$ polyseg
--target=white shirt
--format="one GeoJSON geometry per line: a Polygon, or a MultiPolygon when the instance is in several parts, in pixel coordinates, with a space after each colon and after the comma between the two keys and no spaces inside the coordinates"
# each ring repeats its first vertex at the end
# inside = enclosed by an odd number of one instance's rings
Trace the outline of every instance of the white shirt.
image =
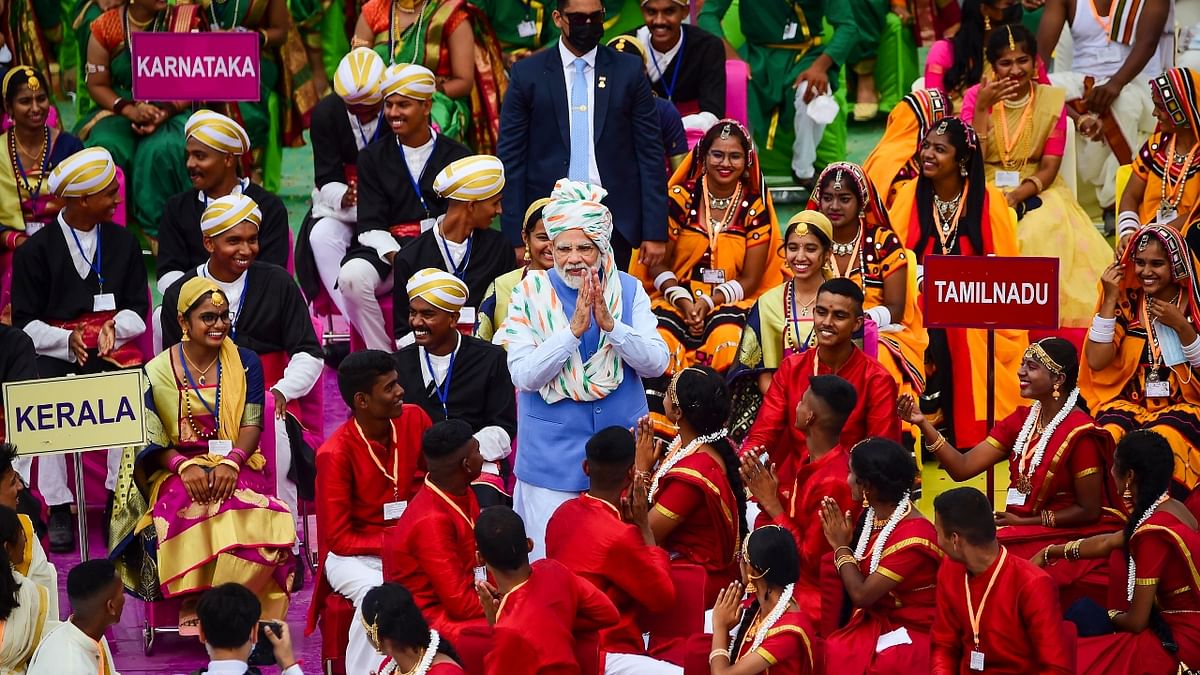
{"type": "MultiPolygon", "coordinates": [[[[403,145],[403,156],[413,180],[419,184],[421,177],[432,154],[437,137],[437,132],[431,128],[431,137],[426,143],[416,147],[403,145]]],[[[361,233],[358,237],[359,244],[373,248],[382,262],[389,262],[386,255],[400,251],[400,247],[390,232],[386,230],[374,230],[361,233]]],[[[397,137],[396,143],[401,143],[397,137]]],[[[410,188],[413,186],[409,185],[404,187],[410,188]]]]}
{"type": "Polygon", "coordinates": [[[588,97],[587,110],[589,147],[588,168],[589,182],[595,185],[602,186],[594,149],[595,139],[594,111],[595,105],[595,62],[598,48],[595,48],[581,57],[577,57],[567,49],[560,37],[559,44],[559,52],[563,63],[569,124],[572,118],[570,111],[573,84],[576,69],[574,63],[577,58],[581,58],[585,61],[584,76],[588,86],[588,97]]]}
{"type": "MultiPolygon", "coordinates": [[[[242,194],[249,184],[249,178],[240,178],[233,187],[229,195],[238,195],[242,194]]],[[[198,191],[198,200],[205,203],[207,207],[210,199],[204,191],[198,191]]]]}
{"type": "Polygon", "coordinates": [[[680,37],[672,47],[666,52],[659,52],[653,47],[649,28],[644,25],[637,30],[636,35],[652,58],[654,62],[647,69],[651,82],[657,82],[667,70],[671,62],[678,53],[684,41],[681,27],[680,37]]]}
{"type": "MultiPolygon", "coordinates": [[[[312,192],[313,209],[312,214],[315,219],[330,217],[351,225],[357,221],[357,204],[342,208],[342,201],[349,188],[345,182],[332,181],[319,188],[314,188],[312,192]]],[[[349,122],[357,149],[361,151],[373,138],[380,124],[380,117],[376,116],[366,123],[362,123],[355,114],[348,112],[349,122]]]]}
{"type": "MultiPolygon", "coordinates": [[[[486,461],[483,470],[488,473],[499,475],[499,468],[495,463],[511,454],[511,438],[506,430],[498,426],[487,426],[474,433],[474,438],[479,442],[481,454],[486,461]]],[[[418,359],[424,383],[427,389],[434,381],[439,388],[445,381],[451,358],[459,349],[462,343],[460,335],[452,352],[441,356],[428,353],[423,347],[418,346],[418,359]],[[428,367],[432,365],[432,373],[428,367]]],[[[450,385],[453,386],[453,378],[450,385]]]]}
{"type": "Polygon", "coordinates": [[[440,219],[433,229],[435,240],[447,271],[452,274],[462,265],[467,253],[467,249],[471,240],[470,236],[462,242],[456,242],[446,239],[441,231],[444,220],[440,219]],[[449,256],[446,255],[449,250],[449,256]]]}
{"type": "Polygon", "coordinates": [[[40,644],[33,654],[27,673],[31,675],[61,675],[69,673],[91,674],[100,672],[101,652],[106,666],[105,675],[119,675],[115,667],[109,647],[103,636],[98,643],[68,620],[48,628],[40,644]]]}
{"type": "MultiPolygon", "coordinates": [[[[207,675],[245,675],[248,670],[248,663],[236,660],[214,660],[209,662],[207,669],[207,675]]],[[[297,663],[281,671],[280,675],[303,675],[300,665],[297,663]]]]}
{"type": "MultiPolygon", "coordinates": [[[[178,280],[184,276],[183,271],[170,271],[160,276],[155,284],[161,294],[165,294],[168,289],[178,280]]],[[[230,195],[238,195],[242,194],[249,184],[249,179],[245,178],[241,178],[232,188],[230,195]]],[[[198,191],[197,199],[207,207],[210,201],[210,199],[204,191],[198,191]]]]}
{"type": "Polygon", "coordinates": [[[351,112],[347,112],[351,128],[354,133],[354,138],[356,146],[360,151],[366,147],[374,136],[378,129],[381,117],[377,115],[369,121],[365,123],[361,122],[357,115],[351,112]]]}

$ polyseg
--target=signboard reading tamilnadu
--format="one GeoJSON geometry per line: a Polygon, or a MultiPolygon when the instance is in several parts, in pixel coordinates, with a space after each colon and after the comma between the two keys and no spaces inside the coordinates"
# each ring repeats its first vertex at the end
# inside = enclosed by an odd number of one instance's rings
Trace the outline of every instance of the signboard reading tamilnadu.
{"type": "Polygon", "coordinates": [[[924,267],[925,278],[922,295],[924,303],[924,320],[927,327],[953,327],[1007,329],[1057,329],[1059,320],[1059,260],[1055,258],[1025,257],[926,256],[924,267]]]}
{"type": "Polygon", "coordinates": [[[138,445],[145,443],[144,418],[145,414],[143,377],[141,370],[125,370],[116,372],[4,383],[4,400],[7,441],[15,445],[22,456],[138,445]]]}
{"type": "Polygon", "coordinates": [[[260,86],[260,34],[247,31],[178,33],[137,31],[132,33],[133,98],[140,101],[259,101],[261,97],[260,86]]]}

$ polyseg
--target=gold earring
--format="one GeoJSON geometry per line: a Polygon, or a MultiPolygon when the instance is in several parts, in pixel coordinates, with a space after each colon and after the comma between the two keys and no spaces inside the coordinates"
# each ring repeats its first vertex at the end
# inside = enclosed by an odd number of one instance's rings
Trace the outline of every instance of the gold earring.
{"type": "Polygon", "coordinates": [[[531,255],[527,246],[524,253],[523,259],[527,262],[531,260],[531,255]]]}
{"type": "Polygon", "coordinates": [[[1055,383],[1053,387],[1053,391],[1052,395],[1055,400],[1059,400],[1061,398],[1060,387],[1060,383],[1055,383]]]}
{"type": "Polygon", "coordinates": [[[988,16],[984,15],[983,18],[984,20],[985,32],[991,32],[991,24],[990,20],[988,16]]]}
{"type": "Polygon", "coordinates": [[[752,579],[747,582],[744,589],[747,594],[753,594],[757,593],[757,587],[753,579],[752,579]]]}
{"type": "Polygon", "coordinates": [[[190,341],[189,333],[185,332],[184,331],[181,338],[181,342],[186,342],[190,341]]]}

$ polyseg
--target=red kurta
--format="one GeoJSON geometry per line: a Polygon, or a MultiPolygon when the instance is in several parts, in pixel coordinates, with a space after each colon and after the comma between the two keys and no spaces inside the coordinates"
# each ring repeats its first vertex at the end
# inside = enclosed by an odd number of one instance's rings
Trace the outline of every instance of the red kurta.
{"type": "Polygon", "coordinates": [[[806,448],[802,453],[803,461],[798,467],[788,496],[781,487],[781,495],[786,511],[774,519],[773,523],[790,531],[797,544],[800,560],[800,577],[795,587],[795,597],[799,606],[805,611],[809,622],[814,626],[820,624],[821,612],[820,568],[823,556],[833,550],[823,533],[818,513],[821,503],[826,496],[833,498],[842,510],[858,511],[859,507],[853,502],[848,484],[849,454],[840,443],[815,461],[809,461],[806,448]]]}
{"type": "MultiPolygon", "coordinates": [[[[806,675],[817,672],[813,647],[813,632],[803,611],[791,611],[784,613],[768,632],[766,637],[754,653],[760,656],[770,664],[764,672],[768,675],[806,675]]],[[[747,658],[755,638],[755,632],[749,629],[737,649],[737,661],[747,658]]],[[[754,628],[753,621],[750,628],[754,628]]]]}
{"type": "MultiPolygon", "coordinates": [[[[1163,648],[1158,637],[1149,629],[1136,633],[1118,633],[1078,639],[1078,663],[1080,673],[1139,675],[1175,672],[1181,661],[1191,666],[1200,662],[1200,576],[1196,566],[1200,556],[1200,533],[1181,521],[1173,514],[1159,510],[1138,529],[1130,541],[1130,550],[1135,561],[1137,580],[1156,580],[1155,603],[1171,631],[1179,652],[1172,656],[1163,648]]],[[[1113,583],[1119,583],[1121,596],[1125,594],[1127,573],[1124,569],[1112,576],[1113,583]]]]}
{"type": "Polygon", "coordinates": [[[473,491],[468,489],[464,495],[452,495],[441,490],[427,480],[413,497],[396,525],[385,533],[384,580],[400,583],[411,592],[416,603],[431,626],[455,643],[463,628],[472,624],[487,630],[483,610],[474,587],[475,554],[476,550],[473,528],[479,513],[479,506],[473,491]]]}
{"type": "MultiPolygon", "coordinates": [[[[936,530],[931,522],[922,517],[909,517],[899,522],[884,545],[877,572],[897,582],[894,588],[870,607],[857,609],[844,627],[828,636],[825,641],[826,663],[836,665],[838,672],[847,675],[875,674],[906,675],[926,675],[929,671],[930,645],[929,634],[935,615],[935,585],[938,567],[943,554],[937,544],[936,530]],[[879,637],[902,627],[908,632],[911,644],[897,645],[876,653],[879,637]]],[[[878,529],[870,538],[864,559],[859,564],[860,571],[867,577],[870,573],[871,552],[879,535],[878,529]]]]}
{"type": "Polygon", "coordinates": [[[937,576],[936,616],[931,633],[932,648],[930,672],[936,675],[951,675],[970,672],[970,656],[974,646],[965,592],[968,585],[975,611],[980,613],[980,650],[984,655],[986,673],[1021,675],[1057,673],[1063,675],[1075,674],[1075,654],[1067,649],[1068,641],[1059,605],[1057,588],[1048,574],[1028,561],[1012,554],[1003,555],[1005,549],[1001,546],[1001,555],[981,574],[970,576],[964,565],[945,557],[937,576]],[[993,587],[981,611],[980,602],[996,568],[1002,563],[993,587]]]}
{"type": "Polygon", "coordinates": [[[560,563],[551,560],[533,562],[531,576],[509,592],[501,602],[495,623],[493,645],[485,660],[486,675],[574,675],[581,672],[575,650],[577,637],[584,633],[593,633],[614,626],[620,618],[617,610],[607,596],[586,580],[574,574],[560,563]]]}
{"type": "Polygon", "coordinates": [[[659,513],[679,523],[659,545],[672,554],[677,554],[686,562],[701,565],[708,574],[705,586],[705,607],[712,608],[719,592],[739,577],[739,569],[734,559],[737,552],[739,528],[737,502],[723,467],[708,452],[696,452],[682,460],[662,477],[653,508],[659,513]]]}
{"type": "Polygon", "coordinates": [[[675,593],[670,573],[670,561],[664,548],[646,545],[636,526],[622,521],[617,508],[605,501],[584,494],[561,505],[550,519],[546,533],[546,558],[558,561],[576,574],[588,580],[608,596],[620,613],[620,621],[615,627],[601,631],[601,650],[611,653],[646,654],[645,645],[637,620],[640,612],[663,613],[675,603],[675,593]]]}
{"type": "Polygon", "coordinates": [[[776,465],[781,484],[788,485],[792,482],[805,445],[805,434],[795,427],[795,412],[798,402],[807,389],[810,377],[817,374],[835,374],[849,381],[856,389],[858,400],[843,429],[840,440],[847,448],[866,438],[877,436],[900,441],[900,422],[895,410],[898,391],[894,378],[876,361],[868,357],[859,348],[854,348],[849,359],[835,372],[817,360],[819,348],[788,356],[781,363],[764,398],[755,421],[742,445],[743,449],[765,447],[776,465]]]}

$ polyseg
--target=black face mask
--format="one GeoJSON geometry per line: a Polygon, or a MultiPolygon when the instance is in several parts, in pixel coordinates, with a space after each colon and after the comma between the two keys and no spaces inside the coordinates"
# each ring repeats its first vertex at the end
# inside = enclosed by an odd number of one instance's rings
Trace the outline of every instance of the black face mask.
{"type": "Polygon", "coordinates": [[[602,21],[593,21],[586,23],[569,23],[569,33],[564,35],[568,42],[576,49],[585,54],[597,47],[604,34],[604,26],[602,21]]]}

